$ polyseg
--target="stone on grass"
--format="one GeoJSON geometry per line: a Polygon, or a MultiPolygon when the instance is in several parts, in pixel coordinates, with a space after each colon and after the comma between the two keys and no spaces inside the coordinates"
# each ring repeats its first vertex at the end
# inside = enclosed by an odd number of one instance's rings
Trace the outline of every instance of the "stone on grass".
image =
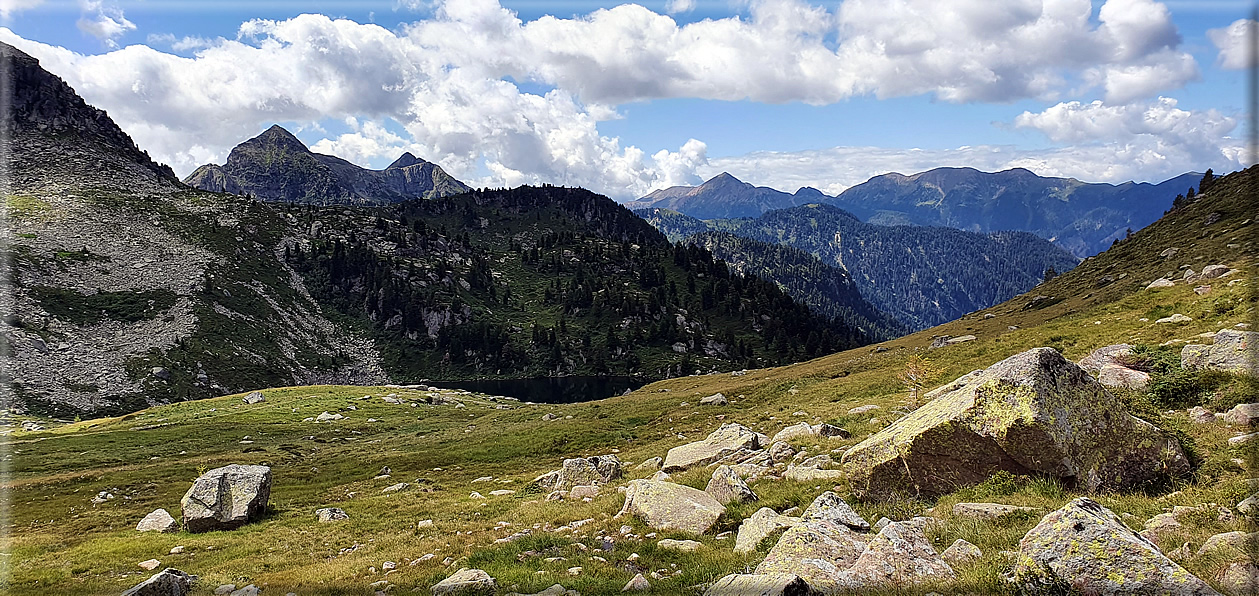
{"type": "Polygon", "coordinates": [[[268,466],[234,464],[211,470],[197,478],[181,500],[183,525],[187,531],[196,533],[214,530],[230,530],[260,518],[266,512],[271,486],[271,470],[268,466]]]}
{"type": "Polygon", "coordinates": [[[1223,416],[1225,422],[1234,426],[1254,426],[1259,425],[1259,403],[1238,404],[1223,416]]]}
{"type": "Polygon", "coordinates": [[[532,484],[546,491],[570,491],[574,486],[589,485],[604,485],[623,476],[623,465],[616,455],[603,455],[593,457],[564,459],[560,469],[542,475],[534,479],[532,484]]]}
{"type": "Polygon", "coordinates": [[[122,596],[183,596],[189,593],[197,577],[173,568],[167,568],[122,593],[122,596]]]}
{"type": "Polygon", "coordinates": [[[739,424],[728,423],[723,425],[708,435],[704,440],[675,447],[668,451],[662,468],[665,473],[672,473],[717,462],[735,455],[745,453],[749,455],[768,444],[765,436],[739,424]]]}
{"type": "Polygon", "coordinates": [[[1172,435],[1128,413],[1123,403],[1082,369],[1051,348],[1038,348],[1016,355],[925,394],[926,404],[843,453],[842,465],[858,498],[874,498],[902,492],[936,496],[983,481],[999,470],[1025,475],[1044,475],[1059,478],[1068,486],[1088,490],[1127,490],[1189,472],[1189,461],[1172,435]]]}
{"type": "Polygon", "coordinates": [[[665,539],[658,541],[657,546],[663,549],[680,551],[685,552],[691,552],[696,551],[704,546],[701,542],[690,540],[665,539]]]}
{"type": "Polygon", "coordinates": [[[789,480],[799,482],[805,482],[824,481],[828,482],[835,481],[845,476],[844,470],[825,470],[812,467],[792,466],[788,466],[788,468],[783,474],[783,478],[789,480]]]}
{"type": "Polygon", "coordinates": [[[780,462],[789,460],[797,453],[791,445],[784,441],[776,441],[771,444],[768,451],[771,461],[776,462],[780,462]]]}
{"type": "Polygon", "coordinates": [[[650,584],[646,578],[640,573],[638,573],[623,587],[622,592],[630,592],[649,591],[651,588],[650,584]]]}
{"type": "Polygon", "coordinates": [[[814,429],[806,422],[801,422],[786,427],[775,434],[770,440],[770,444],[781,442],[788,442],[794,439],[814,437],[814,429]]]}
{"type": "Polygon", "coordinates": [[[789,574],[801,576],[812,588],[825,591],[833,591],[841,586],[841,580],[845,580],[843,572],[853,565],[868,546],[863,536],[841,525],[828,522],[803,522],[786,530],[764,559],[755,569],[755,574],[789,574]]]}
{"type": "Polygon", "coordinates": [[[454,574],[432,586],[432,596],[493,596],[498,589],[494,578],[484,571],[479,569],[461,568],[454,574]]]}
{"type": "Polygon", "coordinates": [[[763,507],[746,519],[740,524],[733,549],[736,553],[749,553],[754,551],[760,542],[771,535],[776,531],[786,529],[800,522],[800,518],[794,518],[782,515],[767,507],[763,507]]]}
{"type": "Polygon", "coordinates": [[[137,525],[136,530],[142,532],[156,531],[157,532],[165,533],[178,531],[179,527],[179,522],[163,508],[159,508],[144,517],[137,525]]]}
{"type": "Polygon", "coordinates": [[[1196,424],[1204,424],[1216,422],[1220,416],[1201,406],[1194,406],[1188,410],[1189,419],[1196,424]]]}
{"type": "Polygon", "coordinates": [[[708,493],[690,487],[669,482],[652,480],[634,480],[629,483],[625,496],[625,504],[617,516],[630,515],[637,517],[655,530],[677,530],[699,535],[707,532],[726,509],[708,493]]]}
{"type": "Polygon", "coordinates": [[[826,491],[817,497],[806,509],[802,515],[801,520],[805,522],[816,521],[828,521],[843,525],[857,531],[866,531],[870,530],[870,524],[857,513],[844,501],[837,495],[830,491],[826,491]]]}
{"type": "Polygon", "coordinates": [[[1047,515],[1020,542],[1013,578],[1017,587],[1028,593],[1055,593],[1064,589],[1087,594],[1114,594],[1133,593],[1195,595],[1207,596],[1218,593],[1207,584],[1165,556],[1150,542],[1132,531],[1108,509],[1086,497],[1075,499],[1062,508],[1047,515]]]}
{"type": "Polygon", "coordinates": [[[701,398],[699,401],[700,405],[728,405],[728,399],[721,393],[716,393],[716,394],[701,398]]]}
{"type": "Polygon", "coordinates": [[[660,469],[663,461],[661,457],[652,457],[635,466],[635,470],[656,471],[660,469]]]}
{"type": "Polygon", "coordinates": [[[1172,287],[1175,285],[1174,282],[1166,278],[1160,278],[1155,280],[1146,286],[1146,289],[1150,289],[1166,287],[1172,287]]]}
{"type": "Polygon", "coordinates": [[[721,578],[714,583],[704,592],[702,596],[811,596],[817,593],[803,578],[792,574],[732,574],[721,578]]]}
{"type": "Polygon", "coordinates": [[[1115,364],[1122,364],[1124,357],[1131,355],[1133,346],[1129,344],[1116,344],[1097,348],[1088,355],[1076,362],[1083,370],[1096,377],[1106,365],[1115,364]]]}
{"type": "Polygon", "coordinates": [[[1155,321],[1156,324],[1181,324],[1193,321],[1192,318],[1180,313],[1176,313],[1168,317],[1160,318],[1155,321]]]}
{"type": "Polygon", "coordinates": [[[997,519],[1011,514],[1025,512],[1029,513],[1036,512],[1036,508],[1016,506],[996,503],[974,503],[964,502],[955,504],[952,510],[953,516],[987,521],[997,519]]]}
{"type": "Polygon", "coordinates": [[[724,506],[733,502],[742,503],[757,501],[759,498],[730,466],[721,465],[715,470],[705,489],[715,499],[724,506]]]}
{"type": "Polygon", "coordinates": [[[1259,592],[1259,566],[1252,562],[1246,561],[1232,563],[1216,574],[1216,579],[1225,593],[1231,596],[1252,596],[1259,592]]]}
{"type": "Polygon", "coordinates": [[[330,522],[349,519],[348,513],[339,508],[321,508],[316,510],[315,514],[319,522],[330,522]]]}
{"type": "Polygon", "coordinates": [[[229,596],[257,596],[261,593],[262,589],[253,584],[250,584],[231,592],[229,596]]]}
{"type": "Polygon", "coordinates": [[[963,539],[958,539],[941,554],[941,558],[952,567],[956,568],[970,563],[982,558],[982,551],[973,544],[963,539]]]}
{"type": "Polygon", "coordinates": [[[852,435],[846,429],[826,423],[821,423],[811,427],[814,435],[826,438],[837,438],[846,439],[852,435]]]}
{"type": "Polygon", "coordinates": [[[253,404],[262,403],[266,401],[266,399],[260,391],[253,391],[244,396],[242,400],[245,404],[253,404]]]}
{"type": "Polygon", "coordinates": [[[160,561],[156,559],[151,559],[138,563],[138,566],[143,569],[151,571],[161,565],[160,561]]]}
{"type": "Polygon", "coordinates": [[[1096,378],[1104,386],[1140,391],[1144,390],[1150,382],[1150,373],[1130,368],[1119,364],[1108,364],[1103,366],[1096,378]]]}

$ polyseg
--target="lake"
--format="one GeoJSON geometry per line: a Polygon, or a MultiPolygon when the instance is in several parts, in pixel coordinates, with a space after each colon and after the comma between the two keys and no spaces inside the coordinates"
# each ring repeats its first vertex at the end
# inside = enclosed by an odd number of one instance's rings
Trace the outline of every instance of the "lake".
{"type": "Polygon", "coordinates": [[[492,395],[511,397],[530,402],[554,404],[582,402],[607,398],[623,394],[628,390],[636,390],[651,381],[642,378],[610,376],[606,377],[579,376],[521,379],[500,379],[443,381],[431,380],[426,382],[436,387],[462,389],[492,395]]]}

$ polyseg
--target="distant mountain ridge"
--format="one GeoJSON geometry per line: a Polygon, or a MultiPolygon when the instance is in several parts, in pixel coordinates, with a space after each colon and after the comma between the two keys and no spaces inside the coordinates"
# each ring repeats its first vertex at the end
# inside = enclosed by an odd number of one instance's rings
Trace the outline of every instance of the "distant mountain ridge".
{"type": "Polygon", "coordinates": [[[1021,167],[993,173],[967,168],[942,167],[907,176],[897,173],[882,174],[832,197],[812,187],[802,187],[793,194],[744,183],[725,172],[696,187],[677,186],[655,192],[626,205],[632,209],[665,208],[702,220],[758,216],[768,211],[818,203],[840,206],[868,224],[942,226],[983,233],[1010,230],[1031,232],[1053,242],[1081,258],[1103,251],[1114,241],[1157,220],[1171,205],[1173,198],[1199,182],[1201,173],[1188,173],[1157,184],[1128,182],[1120,184],[1088,183],[1069,178],[1043,177],[1021,167]]]}
{"type": "Polygon", "coordinates": [[[452,177],[436,165],[406,152],[384,170],[372,170],[360,167],[338,157],[311,152],[297,137],[279,125],[274,125],[265,132],[240,144],[231,151],[225,165],[209,164],[201,166],[184,180],[186,184],[203,190],[249,195],[264,201],[324,204],[387,204],[413,199],[428,199],[467,192],[471,188],[452,177]]]}

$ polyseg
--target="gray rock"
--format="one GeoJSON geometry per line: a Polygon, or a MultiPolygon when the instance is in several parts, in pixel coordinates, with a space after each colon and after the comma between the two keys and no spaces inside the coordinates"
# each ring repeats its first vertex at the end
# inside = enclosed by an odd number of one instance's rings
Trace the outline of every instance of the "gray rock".
{"type": "Polygon", "coordinates": [[[1069,586],[1072,592],[1091,594],[1116,594],[1129,593],[1195,595],[1207,596],[1218,594],[1210,586],[1162,554],[1152,543],[1128,529],[1119,518],[1106,508],[1088,498],[1080,497],[1047,516],[1021,540],[1013,575],[1014,583],[1025,592],[1036,594],[1054,593],[1069,586]]]}
{"type": "Polygon", "coordinates": [[[192,584],[196,581],[197,577],[173,568],[167,568],[122,593],[122,596],[184,596],[191,591],[192,584]]]}
{"type": "Polygon", "coordinates": [[[880,531],[890,523],[893,521],[886,517],[881,517],[872,527],[873,531],[877,532],[880,531]]]}
{"type": "Polygon", "coordinates": [[[704,592],[703,596],[812,596],[818,593],[802,578],[792,574],[731,574],[719,579],[704,592]]]}
{"type": "Polygon", "coordinates": [[[1247,559],[1250,550],[1259,548],[1259,532],[1248,533],[1236,531],[1212,535],[1208,538],[1196,552],[1196,556],[1211,556],[1230,561],[1238,561],[1247,559]]]}
{"type": "Polygon", "coordinates": [[[1248,515],[1254,513],[1259,513],[1259,491],[1238,503],[1236,509],[1240,512],[1248,515]]]}
{"type": "Polygon", "coordinates": [[[864,587],[911,585],[926,582],[946,582],[955,579],[955,572],[933,548],[920,527],[902,522],[892,522],[885,527],[870,541],[868,549],[859,556],[857,560],[847,572],[848,583],[864,587]]]}
{"type": "Polygon", "coordinates": [[[660,469],[663,461],[662,457],[652,457],[635,466],[635,470],[655,471],[660,469]]]}
{"type": "Polygon", "coordinates": [[[259,596],[261,589],[252,583],[241,588],[232,591],[229,596],[259,596]]]}
{"type": "Polygon", "coordinates": [[[634,592],[649,591],[651,588],[650,583],[645,579],[641,573],[637,574],[623,587],[622,592],[634,592]]]}
{"type": "Polygon", "coordinates": [[[316,417],[316,422],[328,422],[336,420],[340,420],[344,418],[341,414],[331,414],[325,411],[320,414],[316,417]]]}
{"type": "Polygon", "coordinates": [[[828,522],[803,522],[786,530],[767,556],[755,569],[755,574],[788,574],[801,576],[813,589],[832,592],[841,587],[841,581],[846,581],[843,572],[852,566],[867,548],[865,538],[844,526],[828,522]]]}
{"type": "Polygon", "coordinates": [[[776,462],[780,462],[789,460],[797,453],[787,442],[781,441],[776,441],[769,447],[768,451],[771,461],[776,462]]]}
{"type": "Polygon", "coordinates": [[[1215,423],[1218,419],[1219,415],[1201,406],[1194,406],[1188,410],[1188,415],[1191,421],[1198,424],[1215,423]]]}
{"type": "Polygon", "coordinates": [[[770,444],[775,444],[781,442],[788,442],[794,439],[801,438],[809,438],[815,435],[814,429],[806,422],[801,422],[786,427],[781,430],[770,439],[770,444]]]}
{"type": "Polygon", "coordinates": [[[1148,289],[1152,289],[1166,287],[1171,287],[1175,285],[1172,281],[1166,278],[1160,278],[1155,280],[1145,287],[1148,289]]]}
{"type": "Polygon", "coordinates": [[[183,525],[187,531],[196,533],[214,530],[231,530],[251,521],[257,520],[265,513],[271,488],[271,470],[268,466],[234,464],[208,471],[196,480],[181,500],[183,525]]]}
{"type": "Polygon", "coordinates": [[[743,503],[757,501],[759,498],[730,466],[721,465],[715,470],[705,489],[715,500],[723,505],[727,505],[733,502],[743,503]]]}
{"type": "Polygon", "coordinates": [[[717,393],[700,399],[699,402],[700,405],[728,405],[728,399],[721,393],[717,393]]]}
{"type": "Polygon", "coordinates": [[[1158,319],[1154,322],[1157,324],[1179,324],[1191,322],[1194,319],[1180,313],[1176,313],[1170,316],[1158,319]]]}
{"type": "Polygon", "coordinates": [[[319,522],[330,522],[349,519],[348,513],[339,508],[322,508],[316,510],[316,517],[319,522]]]}
{"type": "Polygon", "coordinates": [[[1213,339],[1213,343],[1208,352],[1205,366],[1211,369],[1237,373],[1242,373],[1259,376],[1259,332],[1224,329],[1217,332],[1213,339]]]}
{"type": "Polygon", "coordinates": [[[1217,574],[1216,578],[1222,589],[1231,596],[1252,596],[1259,592],[1259,566],[1252,562],[1246,561],[1244,562],[1235,562],[1229,565],[1217,574]]]}
{"type": "Polygon", "coordinates": [[[700,541],[689,540],[664,539],[657,542],[657,546],[662,549],[686,552],[694,552],[704,547],[700,541]]]}
{"type": "Polygon", "coordinates": [[[770,536],[776,531],[786,529],[800,522],[800,518],[794,518],[779,514],[770,508],[763,507],[741,523],[738,530],[733,551],[739,553],[750,553],[754,551],[761,541],[770,536]]]}
{"type": "Polygon", "coordinates": [[[570,491],[574,486],[591,485],[604,485],[623,476],[623,465],[616,455],[603,455],[594,457],[565,459],[562,464],[561,469],[541,475],[533,480],[533,484],[547,491],[570,491]]]}
{"type": "Polygon", "coordinates": [[[521,594],[514,592],[509,593],[505,596],[581,596],[577,591],[565,589],[561,584],[554,584],[540,592],[533,594],[521,594]]]}
{"type": "Polygon", "coordinates": [[[483,570],[462,568],[454,574],[432,586],[432,596],[456,595],[461,596],[493,596],[497,590],[496,580],[483,570]]]}
{"type": "Polygon", "coordinates": [[[1259,403],[1250,403],[1246,404],[1240,404],[1236,406],[1223,416],[1225,422],[1231,425],[1238,426],[1254,426],[1259,425],[1259,403]]]}
{"type": "Polygon", "coordinates": [[[812,427],[812,430],[815,435],[826,438],[832,438],[836,437],[841,438],[848,438],[852,435],[845,429],[826,423],[822,423],[812,427]]]}
{"type": "Polygon", "coordinates": [[[866,531],[870,530],[870,524],[858,514],[844,501],[837,495],[829,490],[819,496],[806,508],[801,518],[803,522],[822,521],[827,521],[843,525],[858,531],[866,531]]]}
{"type": "Polygon", "coordinates": [[[1015,506],[996,503],[971,503],[963,502],[955,505],[952,510],[954,516],[988,521],[998,519],[1007,515],[1023,512],[1035,512],[1036,508],[1015,506]]]}
{"type": "Polygon", "coordinates": [[[854,491],[863,499],[902,492],[941,495],[985,480],[998,470],[1051,476],[1086,490],[1123,490],[1189,472],[1189,461],[1171,434],[1130,415],[1120,401],[1083,370],[1051,348],[1037,348],[1003,360],[976,374],[969,374],[926,394],[926,404],[843,453],[842,464],[854,491]]]}
{"type": "Polygon", "coordinates": [[[176,532],[179,528],[179,522],[164,509],[159,508],[144,517],[138,524],[136,530],[142,532],[154,531],[163,533],[176,532]]]}
{"type": "Polygon", "coordinates": [[[266,399],[263,394],[259,391],[253,391],[248,394],[244,397],[242,401],[246,404],[253,404],[262,403],[266,401],[266,399]]]}
{"type": "Polygon", "coordinates": [[[810,467],[794,466],[789,466],[787,470],[783,473],[783,478],[789,480],[797,482],[834,481],[844,477],[845,473],[841,470],[827,470],[810,467]]]}
{"type": "Polygon", "coordinates": [[[663,472],[672,473],[717,462],[740,453],[750,454],[767,444],[765,436],[740,424],[724,424],[703,440],[671,448],[667,454],[663,466],[663,472]]]}
{"type": "Polygon", "coordinates": [[[1148,386],[1150,379],[1149,373],[1137,370],[1118,364],[1108,364],[1102,367],[1097,377],[1098,382],[1107,387],[1122,388],[1137,391],[1142,391],[1148,386]]]}
{"type": "Polygon", "coordinates": [[[726,509],[708,493],[690,487],[669,482],[652,480],[634,480],[629,483],[625,496],[625,503],[617,516],[632,515],[640,519],[655,530],[677,530],[699,535],[707,532],[726,509]]]}
{"type": "Polygon", "coordinates": [[[1230,273],[1232,269],[1224,265],[1216,264],[1204,267],[1200,275],[1200,278],[1205,279],[1212,279],[1220,277],[1230,273]]]}
{"type": "Polygon", "coordinates": [[[958,539],[941,554],[941,558],[951,567],[955,568],[963,566],[971,563],[982,558],[982,553],[980,549],[973,544],[963,539],[958,539]]]}

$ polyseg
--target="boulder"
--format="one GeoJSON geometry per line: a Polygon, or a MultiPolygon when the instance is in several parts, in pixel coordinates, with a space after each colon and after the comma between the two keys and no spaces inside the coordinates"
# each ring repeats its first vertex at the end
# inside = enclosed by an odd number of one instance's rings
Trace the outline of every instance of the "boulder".
{"type": "Polygon", "coordinates": [[[941,558],[951,567],[960,567],[978,560],[983,557],[980,549],[973,544],[963,539],[958,539],[941,554],[941,558]]]}
{"type": "Polygon", "coordinates": [[[1259,566],[1252,562],[1246,561],[1244,562],[1235,562],[1227,566],[1216,575],[1216,579],[1223,590],[1231,596],[1252,596],[1259,592],[1259,566]]]}
{"type": "Polygon", "coordinates": [[[821,423],[812,427],[813,434],[820,437],[829,438],[837,437],[843,439],[849,438],[852,435],[846,429],[825,423],[821,423]]]}
{"type": "Polygon", "coordinates": [[[771,461],[776,462],[780,462],[789,460],[797,453],[787,442],[781,441],[776,441],[770,445],[768,451],[771,461]]]}
{"type": "Polygon", "coordinates": [[[341,414],[332,414],[326,411],[318,415],[315,419],[315,421],[321,423],[326,422],[330,422],[336,420],[340,420],[344,418],[341,414]]]}
{"type": "Polygon", "coordinates": [[[634,480],[629,483],[623,508],[617,515],[634,515],[655,530],[677,530],[699,535],[706,532],[725,511],[725,507],[707,493],[690,487],[669,482],[652,480],[634,480]]]}
{"type": "Polygon", "coordinates": [[[786,529],[800,522],[800,518],[794,518],[782,515],[767,507],[763,507],[746,519],[740,524],[733,549],[736,553],[750,553],[754,551],[761,541],[768,537],[778,530],[786,529]]]}
{"type": "Polygon", "coordinates": [[[700,549],[704,546],[700,541],[689,540],[664,539],[657,542],[657,546],[662,549],[686,552],[693,552],[700,549]]]}
{"type": "Polygon", "coordinates": [[[721,393],[716,393],[716,394],[701,398],[699,401],[699,405],[727,405],[729,400],[721,393]]]}
{"type": "Polygon", "coordinates": [[[870,541],[868,549],[861,554],[846,574],[850,578],[850,582],[862,587],[896,587],[928,582],[945,582],[955,579],[955,572],[934,549],[919,526],[902,522],[892,522],[885,527],[870,541]]]}
{"type": "Polygon", "coordinates": [[[1146,594],[1216,595],[1216,590],[1165,556],[1151,543],[1127,528],[1119,518],[1106,508],[1086,497],[1080,497],[1048,515],[1022,538],[1012,575],[1014,583],[1024,592],[1036,594],[1062,593],[1066,589],[1074,593],[1097,594],[1141,593],[1146,594]]]}
{"type": "Polygon", "coordinates": [[[510,592],[505,596],[581,596],[577,591],[565,589],[561,584],[554,584],[538,593],[530,594],[521,594],[514,592],[510,592]]]}
{"type": "Polygon", "coordinates": [[[814,436],[814,429],[806,422],[801,422],[786,427],[775,434],[770,440],[770,444],[774,444],[780,442],[788,442],[794,439],[814,436]]]}
{"type": "Polygon", "coordinates": [[[1171,287],[1175,285],[1174,282],[1166,278],[1160,278],[1155,280],[1146,286],[1146,289],[1152,289],[1166,287],[1171,287]]]}
{"type": "Polygon", "coordinates": [[[172,568],[167,568],[122,593],[122,596],[184,596],[191,591],[192,584],[196,581],[197,577],[172,568]]]}
{"type": "Polygon", "coordinates": [[[721,578],[714,583],[704,592],[702,596],[812,596],[816,593],[802,577],[791,574],[732,574],[721,578]]]}
{"type": "MultiPolygon", "coordinates": [[[[598,485],[578,485],[569,490],[566,498],[577,500],[588,498],[595,498],[601,493],[598,485]]],[[[491,491],[490,495],[495,495],[495,493],[500,493],[500,491],[491,491]]],[[[512,490],[501,494],[511,494],[512,490]]]]}
{"type": "Polygon", "coordinates": [[[138,524],[136,530],[142,532],[154,531],[163,533],[176,532],[179,528],[179,522],[164,509],[160,508],[145,516],[138,524]]]}
{"type": "Polygon", "coordinates": [[[1234,531],[1214,535],[1208,538],[1196,552],[1196,556],[1207,556],[1218,557],[1224,560],[1233,561],[1245,560],[1252,549],[1259,549],[1259,532],[1246,533],[1239,531],[1234,531]]]}
{"type": "Polygon", "coordinates": [[[322,508],[315,511],[316,517],[319,522],[330,522],[349,519],[348,514],[339,508],[322,508]]]}
{"type": "Polygon", "coordinates": [[[1163,544],[1168,537],[1181,533],[1185,528],[1173,513],[1162,513],[1154,516],[1146,522],[1139,534],[1142,537],[1153,543],[1161,548],[1168,545],[1163,544]]]}
{"type": "Polygon", "coordinates": [[[1099,383],[1107,387],[1122,388],[1137,391],[1142,391],[1148,386],[1150,379],[1149,373],[1131,368],[1118,364],[1106,364],[1096,377],[1099,383]]]}
{"type": "Polygon", "coordinates": [[[629,592],[650,591],[651,587],[647,579],[641,574],[641,573],[637,574],[623,587],[622,592],[629,592]]]}
{"type": "Polygon", "coordinates": [[[765,436],[739,424],[728,423],[723,425],[707,436],[704,440],[683,445],[670,449],[665,458],[663,472],[672,473],[696,467],[703,466],[722,461],[737,455],[750,455],[767,443],[765,436]]]}
{"type": "Polygon", "coordinates": [[[1213,344],[1208,351],[1205,364],[1205,368],[1235,373],[1243,373],[1259,376],[1259,332],[1225,329],[1217,332],[1213,339],[1213,344]]]}
{"type": "Polygon", "coordinates": [[[475,569],[461,568],[454,574],[432,586],[432,596],[456,595],[461,596],[493,596],[497,590],[496,580],[483,570],[475,569]]]}
{"type": "Polygon", "coordinates": [[[716,501],[724,505],[734,502],[743,503],[757,501],[759,498],[730,466],[721,465],[715,470],[705,489],[716,501]]]}
{"type": "Polygon", "coordinates": [[[635,466],[636,471],[637,470],[656,471],[660,469],[663,461],[663,459],[659,457],[652,457],[635,466]]]}
{"type": "Polygon", "coordinates": [[[803,522],[786,530],[764,559],[755,569],[755,574],[781,574],[798,575],[815,589],[832,592],[842,586],[845,579],[843,572],[852,566],[867,548],[865,538],[844,526],[828,522],[803,522]]]}
{"type": "Polygon", "coordinates": [[[266,399],[263,394],[259,391],[253,391],[244,396],[242,401],[246,404],[253,404],[262,403],[266,401],[266,399]]]}
{"type": "Polygon", "coordinates": [[[826,491],[817,497],[804,511],[801,518],[802,522],[827,521],[843,525],[858,531],[866,531],[870,530],[870,524],[865,520],[837,495],[830,491],[826,491]]]}
{"type": "Polygon", "coordinates": [[[1201,406],[1194,406],[1188,410],[1188,415],[1190,420],[1195,423],[1200,424],[1215,423],[1218,419],[1219,415],[1201,406]]]}
{"type": "Polygon", "coordinates": [[[1254,426],[1259,425],[1259,403],[1250,403],[1246,404],[1239,404],[1233,408],[1223,416],[1225,422],[1231,425],[1238,426],[1254,426]]]}
{"type": "Polygon", "coordinates": [[[860,499],[902,492],[936,496],[983,481],[999,470],[1025,475],[1046,475],[1061,479],[1065,484],[1087,490],[1125,490],[1189,472],[1189,463],[1178,443],[1168,433],[1129,414],[1121,402],[1083,370],[1051,348],[1038,348],[1016,355],[925,394],[927,404],[844,452],[842,466],[860,499]]]}
{"type": "Polygon", "coordinates": [[[534,479],[533,484],[547,491],[570,491],[574,486],[591,485],[604,485],[623,476],[623,465],[616,455],[593,456],[595,457],[565,459],[560,470],[555,471],[544,474],[534,479]]]}
{"type": "Polygon", "coordinates": [[[1205,266],[1200,274],[1200,278],[1205,279],[1212,279],[1220,277],[1230,273],[1232,269],[1224,265],[1216,264],[1205,266]]]}
{"type": "Polygon", "coordinates": [[[1128,344],[1116,344],[1097,348],[1088,355],[1076,362],[1083,370],[1096,377],[1105,365],[1112,364],[1121,364],[1124,357],[1132,354],[1133,345],[1128,344]]]}
{"type": "Polygon", "coordinates": [[[788,466],[788,468],[783,474],[783,478],[789,480],[797,482],[836,481],[844,476],[844,471],[840,470],[825,470],[812,467],[794,466],[788,466]]]}
{"type": "Polygon", "coordinates": [[[1193,321],[1192,318],[1180,313],[1176,313],[1168,317],[1160,318],[1155,321],[1156,324],[1181,324],[1193,321]]]}
{"type": "Polygon", "coordinates": [[[1206,366],[1208,356],[1211,346],[1196,344],[1187,344],[1182,348],[1181,355],[1181,362],[1182,368],[1189,369],[1200,369],[1206,366]]]}
{"type": "Polygon", "coordinates": [[[1036,508],[1015,506],[996,503],[970,503],[965,502],[954,505],[952,512],[954,516],[985,521],[998,519],[1007,515],[1022,512],[1035,512],[1036,508]]]}
{"type": "Polygon", "coordinates": [[[208,471],[197,479],[181,500],[183,523],[184,529],[195,533],[216,530],[229,530],[258,519],[266,512],[271,486],[271,470],[268,466],[234,464],[208,471]]]}
{"type": "Polygon", "coordinates": [[[880,409],[878,405],[869,404],[861,406],[852,408],[846,412],[850,415],[860,415],[865,414],[872,411],[880,409]]]}

